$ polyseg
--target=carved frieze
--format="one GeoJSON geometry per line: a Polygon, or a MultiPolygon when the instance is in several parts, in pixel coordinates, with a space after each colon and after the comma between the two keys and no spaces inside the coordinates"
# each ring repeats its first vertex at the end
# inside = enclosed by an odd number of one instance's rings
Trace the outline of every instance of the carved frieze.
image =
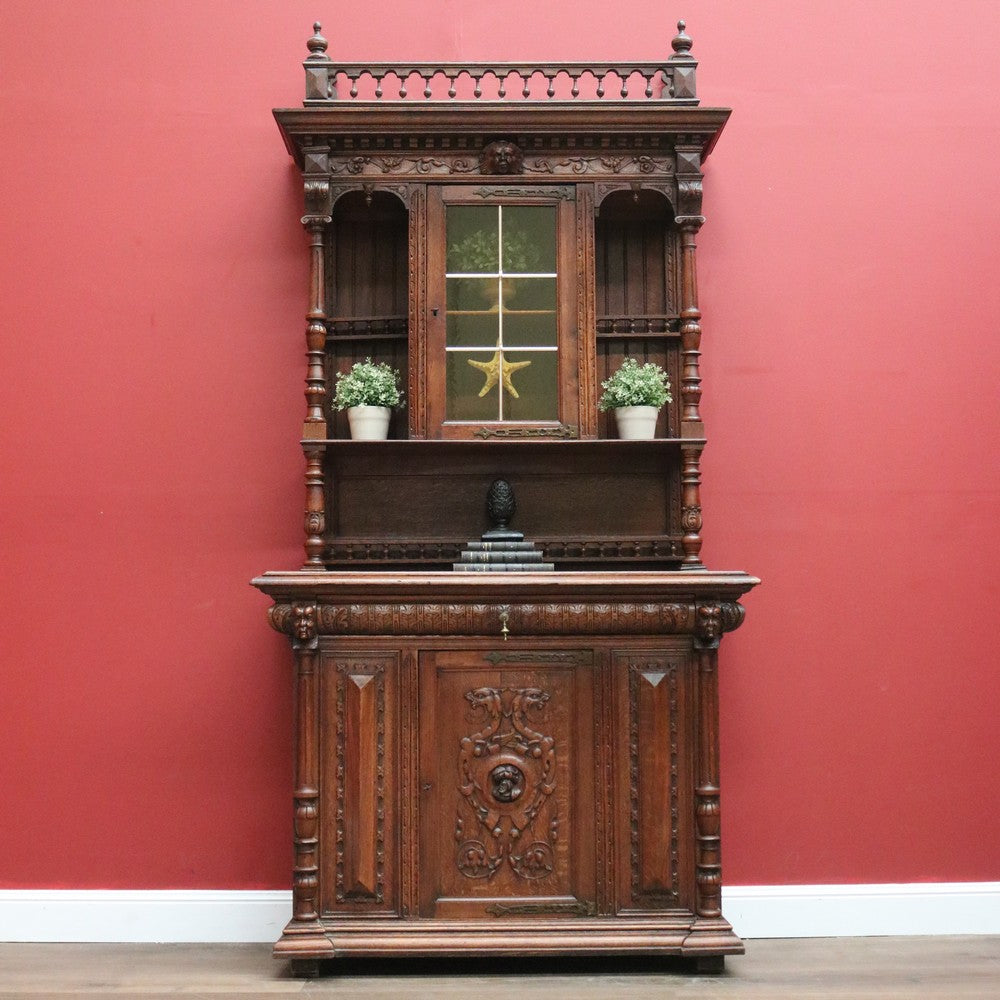
{"type": "Polygon", "coordinates": [[[297,637],[310,634],[310,628],[323,635],[490,635],[499,633],[501,612],[507,609],[510,631],[524,635],[583,634],[682,634],[695,632],[696,605],[683,603],[574,603],[494,605],[490,604],[400,604],[323,604],[312,606],[275,605],[269,612],[270,624],[278,631],[297,637]]]}
{"type": "MultiPolygon", "coordinates": [[[[523,635],[586,634],[693,634],[708,644],[718,641],[722,633],[736,629],[743,622],[744,608],[736,602],[707,602],[698,604],[668,603],[438,604],[276,604],[267,611],[273,629],[291,636],[298,643],[308,643],[318,635],[490,635],[498,633],[501,613],[507,611],[510,631],[523,635]]],[[[513,654],[501,654],[506,661],[513,654]]]]}
{"type": "Polygon", "coordinates": [[[535,156],[526,158],[523,165],[523,172],[530,173],[565,175],[636,175],[641,176],[661,174],[672,174],[674,170],[674,162],[672,158],[647,155],[623,154],[609,155],[577,155],[555,159],[551,156],[535,156]]]}
{"type": "Polygon", "coordinates": [[[704,137],[683,137],[697,143],[682,150],[658,136],[619,136],[613,148],[603,148],[590,137],[548,135],[544,139],[520,137],[517,142],[485,136],[421,137],[376,144],[364,137],[308,152],[306,177],[329,178],[402,176],[425,178],[470,175],[508,176],[520,174],[559,178],[586,178],[616,177],[671,178],[676,174],[700,179],[700,154],[704,137]]]}
{"type": "Polygon", "coordinates": [[[672,176],[676,170],[673,154],[668,155],[631,151],[597,154],[585,154],[573,151],[555,150],[542,154],[525,155],[514,143],[493,141],[477,153],[467,150],[447,151],[439,150],[423,155],[384,152],[356,153],[352,155],[333,155],[328,158],[329,177],[413,176],[422,177],[485,174],[495,176],[514,174],[529,174],[556,177],[640,177],[651,178],[672,176]]]}

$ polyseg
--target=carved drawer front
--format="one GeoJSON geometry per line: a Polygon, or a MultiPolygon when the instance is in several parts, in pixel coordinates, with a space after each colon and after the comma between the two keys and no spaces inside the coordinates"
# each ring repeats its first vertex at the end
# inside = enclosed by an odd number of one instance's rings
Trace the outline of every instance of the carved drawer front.
{"type": "Polygon", "coordinates": [[[595,913],[594,726],[594,652],[590,649],[519,649],[509,643],[506,647],[424,652],[420,654],[420,903],[422,915],[449,917],[556,915],[585,916],[595,913]]]}
{"type": "Polygon", "coordinates": [[[615,650],[611,654],[617,726],[615,744],[616,798],[615,809],[618,850],[618,912],[676,909],[693,909],[693,795],[691,709],[689,702],[693,674],[689,642],[679,639],[671,648],[615,650]]]}
{"type": "Polygon", "coordinates": [[[396,774],[399,656],[398,652],[324,652],[321,662],[320,745],[322,784],[320,830],[321,909],[328,914],[399,912],[397,857],[398,804],[396,774]]]}

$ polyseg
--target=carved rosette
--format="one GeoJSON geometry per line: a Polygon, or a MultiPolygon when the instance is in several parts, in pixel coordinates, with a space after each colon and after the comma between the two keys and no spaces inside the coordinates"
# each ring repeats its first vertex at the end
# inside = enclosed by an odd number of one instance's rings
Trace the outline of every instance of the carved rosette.
{"type": "Polygon", "coordinates": [[[554,845],[559,822],[552,814],[547,826],[536,822],[556,788],[556,751],[554,738],[535,729],[531,715],[542,714],[551,695],[539,688],[480,688],[469,691],[464,695],[475,713],[482,715],[483,728],[460,741],[458,761],[460,805],[456,825],[456,868],[469,879],[492,878],[505,862],[518,877],[528,880],[543,879],[553,872],[555,865],[554,845]],[[471,815],[478,835],[466,836],[463,812],[471,815]]]}

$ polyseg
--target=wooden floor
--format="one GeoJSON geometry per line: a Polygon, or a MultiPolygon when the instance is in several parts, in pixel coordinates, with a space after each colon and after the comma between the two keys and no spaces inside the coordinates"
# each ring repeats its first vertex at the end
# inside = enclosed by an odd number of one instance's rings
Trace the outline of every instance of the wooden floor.
{"type": "Polygon", "coordinates": [[[239,997],[251,1000],[298,994],[347,1000],[415,1000],[434,997],[443,1000],[592,1000],[636,1000],[678,998],[756,1000],[760,998],[807,1000],[862,1000],[868,998],[934,998],[938,1000],[1000,1000],[1000,937],[908,937],[888,938],[765,940],[747,942],[747,955],[728,959],[723,975],[696,976],[664,962],[629,960],[510,960],[485,963],[409,962],[340,965],[338,974],[315,980],[290,979],[286,964],[272,960],[268,945],[183,945],[0,944],[0,997],[42,998],[97,997],[239,997]]]}

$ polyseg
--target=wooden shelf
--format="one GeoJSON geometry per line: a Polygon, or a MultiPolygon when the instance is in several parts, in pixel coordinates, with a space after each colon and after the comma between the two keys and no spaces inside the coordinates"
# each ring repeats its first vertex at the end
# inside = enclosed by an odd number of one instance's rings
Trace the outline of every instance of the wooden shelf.
{"type": "Polygon", "coordinates": [[[672,437],[647,440],[622,440],[614,438],[576,438],[572,439],[526,438],[496,438],[483,440],[479,438],[425,439],[400,438],[381,441],[359,441],[337,438],[303,439],[300,444],[311,446],[343,447],[361,450],[376,449],[391,450],[397,448],[445,448],[454,449],[485,446],[492,449],[508,446],[520,448],[539,447],[568,447],[576,449],[619,449],[641,451],[659,448],[702,447],[707,443],[705,438],[682,438],[672,437]]]}

